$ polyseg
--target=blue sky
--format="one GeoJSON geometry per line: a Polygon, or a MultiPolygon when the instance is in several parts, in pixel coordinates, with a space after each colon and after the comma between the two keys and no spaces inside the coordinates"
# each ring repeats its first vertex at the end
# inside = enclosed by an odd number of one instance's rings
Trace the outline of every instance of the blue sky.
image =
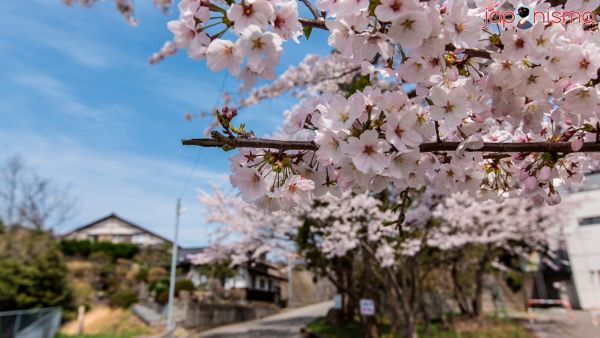
{"type": "MultiPolygon", "coordinates": [[[[140,23],[138,27],[130,27],[110,2],[101,2],[93,8],[67,7],[59,0],[0,1],[0,160],[18,153],[44,177],[48,177],[61,185],[68,185],[78,201],[76,215],[55,231],[61,233],[113,212],[167,237],[172,238],[175,200],[184,191],[183,204],[187,211],[182,217],[180,235],[182,246],[206,245],[209,227],[203,223],[202,211],[195,198],[195,188],[209,188],[213,182],[227,186],[228,155],[217,149],[186,148],[180,145],[181,138],[201,137],[207,121],[186,122],[183,117],[185,112],[195,113],[210,109],[217,101],[225,73],[211,73],[203,62],[192,61],[182,52],[154,66],[148,65],[147,58],[172,36],[165,23],[176,15],[176,10],[167,16],[151,6],[151,0],[136,0],[136,16],[140,23]],[[197,155],[200,161],[187,185],[197,155]]],[[[243,112],[241,119],[260,135],[270,133],[282,120],[282,111],[294,103],[294,98],[284,97],[266,102],[243,112]]],[[[301,44],[287,43],[278,72],[301,61],[306,53],[326,54],[329,50],[324,42],[325,34],[316,32],[309,41],[301,44]]],[[[229,75],[225,83],[225,90],[236,93],[239,83],[229,75]]]]}

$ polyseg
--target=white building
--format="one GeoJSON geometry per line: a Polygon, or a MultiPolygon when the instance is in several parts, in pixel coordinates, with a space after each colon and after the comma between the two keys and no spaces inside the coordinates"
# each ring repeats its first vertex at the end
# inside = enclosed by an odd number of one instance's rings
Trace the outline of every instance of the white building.
{"type": "Polygon", "coordinates": [[[142,227],[120,217],[114,213],[107,216],[77,228],[63,235],[62,238],[66,239],[81,240],[89,240],[93,242],[104,241],[109,241],[113,243],[128,243],[137,244],[142,246],[157,245],[164,243],[171,243],[171,241],[142,227]]]}
{"type": "Polygon", "coordinates": [[[580,305],[584,310],[596,307],[600,308],[600,174],[598,173],[588,176],[583,190],[569,194],[565,199],[564,203],[569,203],[569,208],[572,212],[572,219],[565,229],[566,241],[572,273],[580,305]]]}

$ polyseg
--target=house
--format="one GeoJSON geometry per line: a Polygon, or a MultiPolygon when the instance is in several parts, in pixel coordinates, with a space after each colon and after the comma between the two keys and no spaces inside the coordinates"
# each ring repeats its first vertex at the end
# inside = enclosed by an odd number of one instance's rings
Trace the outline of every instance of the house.
{"type": "MultiPolygon", "coordinates": [[[[227,290],[236,295],[238,299],[248,302],[258,301],[278,304],[282,305],[286,302],[282,298],[282,290],[286,288],[288,279],[282,276],[279,268],[261,259],[241,264],[234,267],[235,272],[233,276],[224,278],[220,283],[223,289],[227,290]]],[[[187,278],[191,280],[197,286],[209,283],[209,278],[202,273],[199,266],[192,266],[188,273],[187,278]]]]}
{"type": "Polygon", "coordinates": [[[587,176],[583,189],[571,192],[565,199],[564,203],[573,204],[571,221],[565,228],[565,235],[571,269],[580,306],[584,309],[600,308],[600,182],[600,173],[595,173],[587,176]]]}
{"type": "Polygon", "coordinates": [[[238,293],[241,297],[247,301],[261,301],[281,304],[281,292],[283,284],[287,285],[288,279],[280,275],[278,268],[263,261],[255,261],[240,265],[236,267],[236,276],[226,279],[223,287],[238,293]]]}
{"type": "Polygon", "coordinates": [[[113,213],[112,214],[77,228],[63,235],[62,239],[83,240],[89,240],[93,242],[104,241],[109,241],[113,243],[130,243],[144,246],[159,245],[165,243],[172,243],[170,240],[149,230],[124,219],[113,213]]]}

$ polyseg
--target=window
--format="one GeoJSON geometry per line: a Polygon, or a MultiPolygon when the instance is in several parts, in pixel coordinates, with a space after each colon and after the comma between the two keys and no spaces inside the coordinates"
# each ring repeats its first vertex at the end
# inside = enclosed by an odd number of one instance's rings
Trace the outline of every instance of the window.
{"type": "Polygon", "coordinates": [[[582,226],[593,225],[600,224],[600,216],[595,216],[597,217],[591,217],[583,218],[579,220],[579,225],[582,226]]]}
{"type": "Polygon", "coordinates": [[[259,281],[259,287],[261,290],[265,290],[266,286],[265,280],[262,278],[260,278],[259,281]]]}

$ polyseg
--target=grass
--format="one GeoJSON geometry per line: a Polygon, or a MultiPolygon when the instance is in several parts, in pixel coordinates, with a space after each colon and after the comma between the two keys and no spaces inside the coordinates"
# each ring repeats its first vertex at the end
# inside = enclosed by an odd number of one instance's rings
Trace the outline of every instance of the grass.
{"type": "MultiPolygon", "coordinates": [[[[103,308],[100,313],[96,312],[97,316],[93,321],[85,325],[84,330],[85,335],[76,335],[76,322],[69,323],[63,326],[62,332],[54,338],[65,338],[69,337],[86,338],[131,338],[145,335],[152,334],[154,329],[148,326],[140,320],[129,310],[103,308]]],[[[93,317],[94,313],[90,312],[88,317],[93,317]]]]}
{"type": "MultiPolygon", "coordinates": [[[[534,336],[516,321],[491,319],[475,320],[458,319],[453,322],[452,328],[447,328],[438,323],[431,324],[428,334],[425,334],[423,325],[418,327],[419,337],[426,338],[530,338],[534,336]]],[[[360,338],[364,337],[364,329],[361,323],[355,322],[342,326],[337,326],[328,325],[323,318],[320,318],[309,324],[308,329],[323,338],[360,338]]],[[[390,333],[390,327],[387,325],[383,325],[378,328],[381,336],[387,338],[392,338],[397,337],[390,333]]]]}
{"type": "Polygon", "coordinates": [[[110,334],[95,334],[85,335],[87,334],[81,335],[68,335],[60,333],[59,333],[54,336],[54,338],[134,338],[139,336],[143,334],[136,334],[134,333],[118,335],[110,334]]]}

